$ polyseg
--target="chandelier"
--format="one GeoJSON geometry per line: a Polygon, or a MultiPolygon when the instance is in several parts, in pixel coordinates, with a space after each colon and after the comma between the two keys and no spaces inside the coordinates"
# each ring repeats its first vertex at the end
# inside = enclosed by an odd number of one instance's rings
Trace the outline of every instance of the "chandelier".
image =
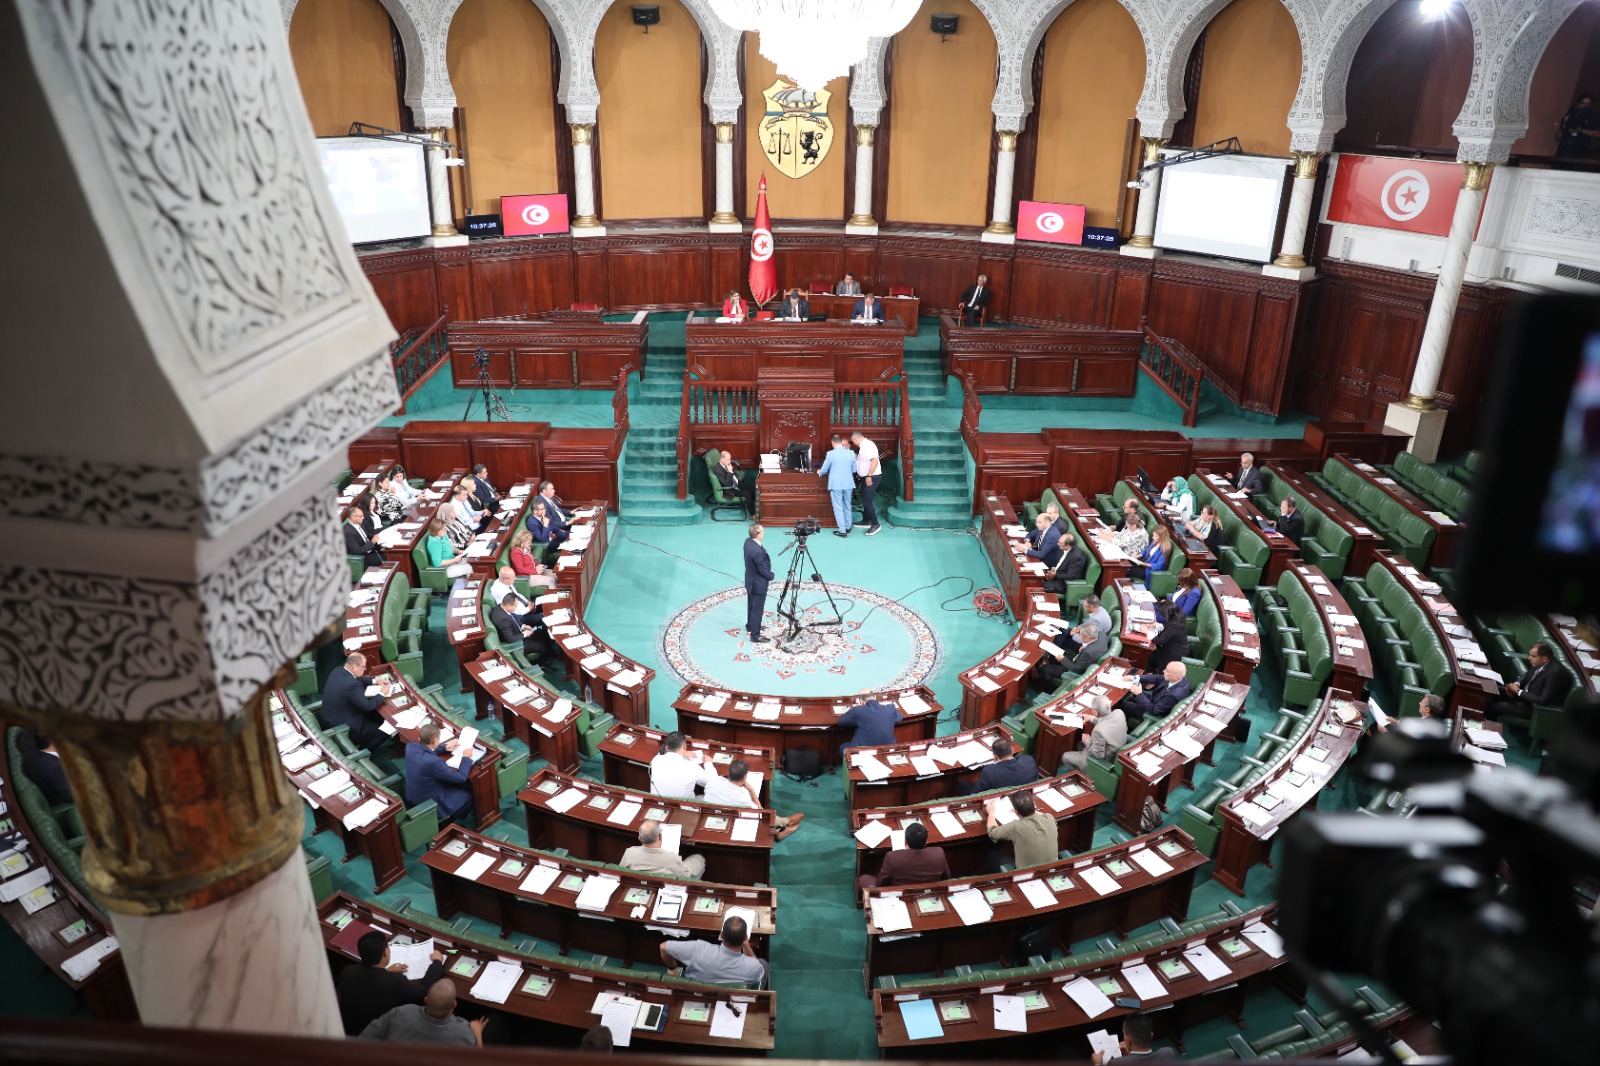
{"type": "Polygon", "coordinates": [[[759,32],[759,52],[776,65],[778,72],[802,88],[814,92],[825,87],[830,80],[847,75],[851,67],[866,56],[869,37],[890,37],[906,26],[919,9],[921,0],[709,0],[712,9],[721,20],[737,30],[759,32]]]}

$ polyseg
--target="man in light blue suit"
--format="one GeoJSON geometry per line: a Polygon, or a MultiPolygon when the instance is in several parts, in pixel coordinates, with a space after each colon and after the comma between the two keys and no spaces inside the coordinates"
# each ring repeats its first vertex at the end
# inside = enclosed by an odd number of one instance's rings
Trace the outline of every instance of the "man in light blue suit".
{"type": "Polygon", "coordinates": [[[840,434],[833,434],[832,447],[819,470],[819,476],[828,478],[828,485],[837,527],[834,532],[836,536],[847,537],[852,527],[852,516],[851,503],[854,487],[855,454],[840,434]]]}

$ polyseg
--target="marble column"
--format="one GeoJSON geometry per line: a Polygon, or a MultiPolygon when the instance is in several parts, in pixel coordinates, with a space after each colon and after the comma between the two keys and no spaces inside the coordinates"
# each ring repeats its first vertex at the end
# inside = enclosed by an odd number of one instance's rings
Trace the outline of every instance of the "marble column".
{"type": "MultiPolygon", "coordinates": [[[[449,169],[446,165],[447,151],[441,147],[429,146],[426,150],[427,171],[432,229],[431,239],[428,243],[434,246],[443,246],[463,244],[467,242],[466,236],[458,232],[453,222],[451,199],[449,183],[449,169]]],[[[447,142],[449,130],[444,128],[436,128],[427,130],[427,136],[435,141],[447,142]]]]}
{"type": "Polygon", "coordinates": [[[1272,263],[1263,267],[1263,274],[1295,280],[1307,280],[1316,273],[1308,266],[1304,254],[1313,204],[1313,197],[1318,169],[1322,157],[1319,153],[1296,151],[1295,156],[1295,172],[1285,223],[1280,253],[1272,263]]]}
{"type": "Polygon", "coordinates": [[[717,122],[715,126],[715,211],[708,224],[709,231],[715,233],[742,233],[742,225],[734,210],[735,191],[734,186],[734,143],[735,125],[731,122],[717,122]]]}
{"type": "Polygon", "coordinates": [[[1436,407],[1435,398],[1475,231],[1494,164],[1467,162],[1419,351],[1408,393],[1402,401],[1390,405],[1384,425],[1410,434],[1412,439],[1408,450],[1427,463],[1436,459],[1446,413],[1436,407]]]}
{"type": "Polygon", "coordinates": [[[846,233],[853,235],[875,235],[878,231],[878,226],[872,213],[872,196],[874,180],[874,154],[876,125],[857,125],[856,130],[856,146],[854,200],[854,210],[846,225],[846,233]]]}
{"type": "Polygon", "coordinates": [[[574,214],[572,221],[572,231],[574,237],[605,236],[605,228],[596,215],[593,183],[592,148],[592,138],[594,126],[590,124],[571,124],[573,158],[574,214]]]}
{"type": "MultiPolygon", "coordinates": [[[[1121,249],[1122,254],[1154,259],[1159,253],[1153,242],[1161,176],[1161,169],[1142,171],[1141,178],[1147,185],[1138,192],[1134,234],[1121,249]]],[[[1160,149],[1166,143],[1163,138],[1146,137],[1142,139],[1143,147],[1142,163],[1147,165],[1159,161],[1160,149]]]]}
{"type": "Polygon", "coordinates": [[[1011,220],[1011,206],[1018,135],[1016,131],[998,130],[994,198],[991,221],[981,236],[981,241],[993,243],[1015,243],[1015,228],[1011,220]]]}

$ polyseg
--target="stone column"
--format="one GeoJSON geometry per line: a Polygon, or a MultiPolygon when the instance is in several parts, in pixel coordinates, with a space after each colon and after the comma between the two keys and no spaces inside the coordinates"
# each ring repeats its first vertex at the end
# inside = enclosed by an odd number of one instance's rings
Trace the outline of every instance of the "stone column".
{"type": "MultiPolygon", "coordinates": [[[[434,246],[443,246],[465,244],[467,240],[466,236],[458,232],[453,222],[446,149],[429,145],[426,151],[427,169],[432,227],[432,236],[428,243],[434,246]]],[[[435,128],[427,130],[427,137],[440,142],[447,142],[449,130],[444,128],[435,128]]]]}
{"type": "Polygon", "coordinates": [[[878,226],[872,214],[872,195],[874,180],[874,153],[876,125],[857,125],[856,130],[856,155],[855,166],[854,211],[846,225],[846,233],[853,235],[877,235],[878,226]]]}
{"type": "Polygon", "coordinates": [[[734,210],[734,142],[735,124],[731,122],[716,122],[715,130],[715,212],[709,221],[708,230],[714,233],[742,233],[742,225],[734,210]]]}
{"type": "Polygon", "coordinates": [[[1301,281],[1314,277],[1315,271],[1307,265],[1304,254],[1313,204],[1313,197],[1318,169],[1322,157],[1319,153],[1295,151],[1295,173],[1285,223],[1280,253],[1272,263],[1263,267],[1263,274],[1301,281]]]}
{"type": "MultiPolygon", "coordinates": [[[[1153,258],[1160,254],[1153,242],[1161,176],[1161,170],[1142,171],[1141,178],[1147,185],[1138,192],[1134,234],[1121,250],[1123,254],[1147,258],[1153,258]]],[[[1158,161],[1160,157],[1160,148],[1166,143],[1164,138],[1147,137],[1142,139],[1143,147],[1142,163],[1147,165],[1158,161]]]]}
{"type": "Polygon", "coordinates": [[[998,136],[994,198],[991,221],[981,236],[981,241],[993,243],[1015,243],[1015,228],[1011,221],[1011,206],[1018,133],[1011,130],[999,130],[998,136]]]}
{"type": "Polygon", "coordinates": [[[604,236],[606,231],[595,213],[592,158],[592,145],[593,123],[571,124],[573,156],[574,210],[572,229],[574,237],[604,236]]]}
{"type": "Polygon", "coordinates": [[[1410,452],[1427,463],[1436,459],[1446,413],[1436,407],[1435,396],[1480,212],[1494,164],[1467,162],[1445,249],[1408,394],[1402,401],[1389,405],[1385,426],[1411,434],[1410,452]]]}

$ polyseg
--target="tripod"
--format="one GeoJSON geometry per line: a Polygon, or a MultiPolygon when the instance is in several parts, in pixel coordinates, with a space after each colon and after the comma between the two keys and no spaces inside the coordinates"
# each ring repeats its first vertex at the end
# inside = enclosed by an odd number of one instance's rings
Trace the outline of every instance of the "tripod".
{"type": "Polygon", "coordinates": [[[798,536],[780,555],[795,551],[780,593],[776,609],[778,614],[788,622],[786,630],[777,640],[778,645],[785,648],[798,637],[802,629],[842,627],[842,617],[828,585],[821,576],[809,548],[806,536],[798,536]],[[810,580],[819,583],[833,613],[833,618],[812,623],[800,621],[798,600],[806,571],[810,573],[810,580]]]}
{"type": "MultiPolygon", "coordinates": [[[[489,359],[487,351],[481,348],[474,354],[474,365],[478,373],[475,388],[482,392],[486,421],[493,421],[497,415],[504,422],[511,421],[506,405],[491,381],[489,370],[489,359]]],[[[461,420],[466,421],[470,419],[470,413],[477,396],[475,391],[469,398],[461,420]]]]}

